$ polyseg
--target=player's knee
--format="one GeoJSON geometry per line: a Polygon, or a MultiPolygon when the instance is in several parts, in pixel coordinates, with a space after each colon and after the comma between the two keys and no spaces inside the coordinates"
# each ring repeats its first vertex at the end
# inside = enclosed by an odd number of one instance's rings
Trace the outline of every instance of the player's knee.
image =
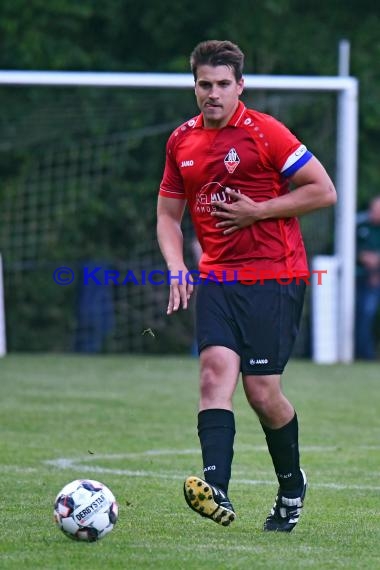
{"type": "Polygon", "coordinates": [[[229,405],[235,388],[236,382],[235,378],[236,374],[234,371],[229,371],[227,362],[222,358],[207,358],[202,362],[200,378],[200,396],[202,405],[206,407],[225,407],[229,405]]]}
{"type": "Polygon", "coordinates": [[[255,384],[250,386],[249,390],[246,390],[246,396],[249,403],[252,408],[260,415],[267,414],[271,407],[275,404],[276,400],[279,395],[277,388],[265,381],[261,382],[258,380],[255,384]]]}
{"type": "Polygon", "coordinates": [[[200,390],[202,398],[211,398],[214,394],[219,392],[220,388],[220,377],[219,368],[218,364],[213,361],[210,361],[202,367],[200,379],[200,390]]]}
{"type": "Polygon", "coordinates": [[[247,397],[249,403],[252,408],[259,416],[267,414],[267,413],[271,406],[271,399],[269,393],[265,391],[250,393],[247,397]]]}

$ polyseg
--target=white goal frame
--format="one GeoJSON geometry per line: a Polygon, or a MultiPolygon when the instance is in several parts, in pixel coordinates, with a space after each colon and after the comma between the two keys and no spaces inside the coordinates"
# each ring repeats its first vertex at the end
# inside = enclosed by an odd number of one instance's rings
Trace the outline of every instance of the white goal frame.
{"type": "MultiPolygon", "coordinates": [[[[349,363],[354,359],[355,293],[355,228],[357,185],[358,107],[358,82],[356,78],[347,76],[290,76],[244,75],[246,89],[335,92],[338,97],[336,161],[337,167],[335,180],[338,196],[336,209],[335,250],[338,266],[337,324],[336,328],[337,342],[337,361],[349,363]]],[[[0,71],[0,85],[51,86],[134,88],[194,88],[194,80],[192,74],[170,73],[67,72],[45,71],[0,71]]],[[[0,332],[3,336],[0,340],[0,352],[5,350],[5,314],[0,312],[0,332]]],[[[4,296],[0,286],[0,299],[4,296]]]]}

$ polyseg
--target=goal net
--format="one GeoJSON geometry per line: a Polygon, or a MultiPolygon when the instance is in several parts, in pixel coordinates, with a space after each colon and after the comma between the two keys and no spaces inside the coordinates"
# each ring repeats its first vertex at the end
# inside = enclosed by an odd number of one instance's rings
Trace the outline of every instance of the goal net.
{"type": "MultiPolygon", "coordinates": [[[[192,89],[177,89],[183,80],[190,86],[188,75],[169,78],[154,75],[149,89],[136,85],[115,89],[113,73],[102,86],[83,86],[87,74],[76,74],[77,82],[53,87],[49,84],[36,86],[25,80],[23,86],[14,87],[11,80],[1,91],[2,111],[0,126],[0,162],[4,180],[0,194],[0,246],[4,267],[4,283],[8,349],[17,351],[138,352],[184,352],[193,350],[193,309],[166,318],[168,287],[163,281],[165,268],[155,237],[155,209],[158,187],[163,169],[165,143],[171,130],[191,116],[197,114],[192,89]]],[[[263,85],[246,91],[243,98],[247,105],[272,114],[287,124],[339,180],[339,150],[337,126],[337,88],[313,90],[267,86],[263,85]]],[[[329,208],[300,219],[311,264],[315,254],[336,254],[340,231],[337,215],[329,208]]],[[[312,308],[310,291],[308,291],[301,329],[295,352],[298,356],[309,356],[311,352],[312,308]]],[[[194,269],[197,263],[191,247],[193,235],[190,221],[186,215],[184,222],[187,264],[194,269]]]]}

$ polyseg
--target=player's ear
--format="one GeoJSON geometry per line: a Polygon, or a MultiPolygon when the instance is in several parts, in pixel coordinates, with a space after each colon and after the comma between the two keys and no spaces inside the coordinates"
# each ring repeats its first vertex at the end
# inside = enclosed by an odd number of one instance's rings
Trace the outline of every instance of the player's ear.
{"type": "Polygon", "coordinates": [[[240,96],[242,93],[244,89],[244,79],[242,78],[237,82],[238,88],[238,95],[240,96]]]}

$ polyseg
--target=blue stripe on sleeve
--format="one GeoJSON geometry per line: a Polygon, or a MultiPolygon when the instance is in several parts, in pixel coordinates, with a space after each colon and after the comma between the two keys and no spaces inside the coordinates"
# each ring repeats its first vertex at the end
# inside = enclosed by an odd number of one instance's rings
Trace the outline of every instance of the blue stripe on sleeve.
{"type": "Polygon", "coordinates": [[[299,159],[284,171],[282,172],[283,176],[288,177],[292,175],[309,161],[313,156],[313,155],[308,149],[299,159]]]}

